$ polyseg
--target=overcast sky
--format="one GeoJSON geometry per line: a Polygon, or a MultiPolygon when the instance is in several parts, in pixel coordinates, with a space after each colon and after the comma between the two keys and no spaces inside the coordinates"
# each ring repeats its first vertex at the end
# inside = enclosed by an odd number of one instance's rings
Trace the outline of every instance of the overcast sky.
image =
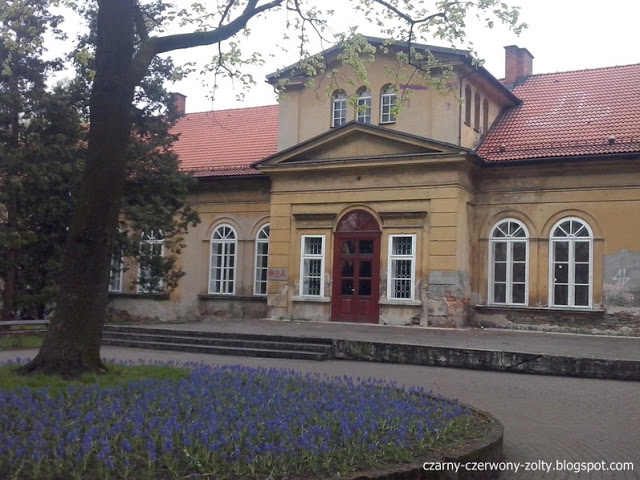
{"type": "MultiPolygon", "coordinates": [[[[533,65],[534,73],[546,73],[640,63],[640,0],[508,0],[509,4],[522,6],[521,19],[530,26],[518,37],[501,25],[491,29],[475,26],[469,29],[469,37],[480,57],[485,60],[485,67],[498,79],[504,75],[504,46],[515,45],[527,48],[534,57],[533,65]]],[[[212,91],[211,86],[203,85],[203,80],[196,75],[191,76],[189,80],[172,85],[170,89],[187,95],[187,112],[193,112],[263,105],[276,103],[276,97],[272,88],[263,81],[266,75],[299,60],[294,47],[286,53],[280,46],[283,31],[282,16],[269,15],[264,19],[255,19],[249,23],[252,33],[243,51],[256,50],[264,56],[265,66],[249,69],[258,84],[245,95],[244,101],[236,100],[236,94],[242,90],[229,84],[221,84],[213,101],[209,98],[212,91]]],[[[215,52],[216,47],[200,47],[171,53],[176,62],[207,60],[215,52]]],[[[354,15],[339,10],[349,3],[342,0],[322,0],[321,5],[326,8],[334,3],[338,11],[334,21],[337,30],[343,29],[352,22],[354,15]]],[[[360,21],[360,33],[373,36],[382,36],[375,29],[360,21]]],[[[450,46],[427,39],[427,43],[443,46],[450,46]]]]}

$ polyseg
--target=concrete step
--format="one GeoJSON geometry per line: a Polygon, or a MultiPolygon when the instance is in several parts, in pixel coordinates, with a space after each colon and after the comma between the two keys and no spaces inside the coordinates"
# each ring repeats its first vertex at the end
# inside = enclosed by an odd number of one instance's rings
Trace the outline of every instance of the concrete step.
{"type": "Polygon", "coordinates": [[[333,345],[333,340],[329,338],[302,337],[293,335],[278,335],[256,334],[229,332],[213,332],[194,330],[185,330],[165,328],[147,327],[140,327],[124,325],[106,325],[103,332],[151,333],[172,336],[177,335],[191,337],[203,337],[227,339],[244,339],[285,342],[308,343],[319,345],[333,345]]]}
{"type": "Polygon", "coordinates": [[[103,345],[178,351],[227,355],[312,360],[320,361],[335,358],[333,342],[329,339],[321,339],[248,334],[193,331],[158,328],[152,328],[121,326],[110,325],[105,327],[103,335],[103,345]]]}
{"type": "Polygon", "coordinates": [[[225,346],[241,348],[279,349],[301,351],[306,351],[324,353],[328,352],[332,349],[332,345],[310,343],[306,342],[284,341],[267,340],[247,338],[221,338],[210,336],[192,336],[182,335],[182,332],[176,335],[160,334],[154,333],[123,332],[119,331],[117,332],[105,332],[104,336],[112,340],[122,339],[131,341],[154,342],[219,346],[225,346]]]}
{"type": "Polygon", "coordinates": [[[174,343],[147,341],[129,340],[122,338],[116,339],[107,337],[103,339],[102,345],[159,350],[165,350],[222,355],[245,356],[253,357],[280,358],[302,360],[324,361],[330,359],[329,354],[322,352],[297,351],[291,350],[250,348],[243,347],[223,346],[202,345],[187,343],[174,343]]]}

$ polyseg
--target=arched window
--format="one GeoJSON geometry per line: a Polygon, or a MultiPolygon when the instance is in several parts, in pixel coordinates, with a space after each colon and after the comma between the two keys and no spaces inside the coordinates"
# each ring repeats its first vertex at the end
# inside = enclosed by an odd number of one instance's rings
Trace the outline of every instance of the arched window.
{"type": "Polygon", "coordinates": [[[589,226],[579,218],[566,218],[557,223],[551,230],[550,245],[550,306],[583,307],[590,307],[592,294],[593,248],[593,235],[589,226]]]}
{"type": "Polygon", "coordinates": [[[211,241],[211,254],[209,284],[209,294],[227,294],[231,295],[235,294],[236,274],[236,267],[237,237],[235,230],[230,225],[220,225],[213,233],[211,241]]]}
{"type": "Polygon", "coordinates": [[[110,275],[109,282],[109,292],[122,292],[123,280],[124,262],[122,246],[118,241],[118,237],[126,235],[118,228],[116,235],[116,239],[114,241],[114,247],[111,259],[110,275]]]}
{"type": "Polygon", "coordinates": [[[162,231],[151,231],[141,233],[140,250],[140,261],[139,266],[138,289],[138,293],[160,293],[163,291],[162,266],[162,260],[164,252],[164,235],[162,231]]]}
{"type": "Polygon", "coordinates": [[[269,240],[270,226],[267,224],[260,229],[256,238],[256,250],[255,269],[254,292],[255,295],[267,295],[267,274],[268,256],[269,240]]]}
{"type": "Polygon", "coordinates": [[[332,127],[338,127],[346,123],[347,115],[347,96],[345,92],[341,91],[337,91],[333,94],[332,107],[332,127]]]}
{"type": "Polygon", "coordinates": [[[381,112],[380,123],[394,123],[396,120],[395,110],[396,98],[396,92],[395,88],[391,85],[385,87],[382,91],[381,96],[381,112]]]}
{"type": "Polygon", "coordinates": [[[528,232],[525,226],[517,220],[510,219],[500,221],[491,232],[489,248],[490,267],[489,274],[489,303],[493,304],[516,305],[526,305],[528,296],[528,232]]]}
{"type": "Polygon", "coordinates": [[[371,123],[371,91],[367,89],[362,89],[358,95],[357,104],[357,108],[356,121],[364,123],[371,123]]]}
{"type": "Polygon", "coordinates": [[[478,131],[480,130],[480,126],[481,110],[480,112],[481,104],[481,99],[480,95],[477,91],[475,94],[474,101],[474,129],[478,131]]]}
{"type": "Polygon", "coordinates": [[[471,125],[472,98],[472,95],[471,88],[468,84],[465,88],[465,95],[464,99],[465,107],[465,120],[464,120],[467,125],[471,125]]]}
{"type": "Polygon", "coordinates": [[[488,130],[489,118],[489,109],[488,100],[486,98],[483,100],[482,109],[483,117],[482,130],[482,134],[486,134],[488,130]]]}

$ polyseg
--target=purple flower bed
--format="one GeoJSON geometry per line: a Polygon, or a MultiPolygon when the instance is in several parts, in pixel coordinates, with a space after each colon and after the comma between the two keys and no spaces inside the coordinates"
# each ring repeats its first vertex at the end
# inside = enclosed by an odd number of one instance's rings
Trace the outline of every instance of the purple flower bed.
{"type": "Polygon", "coordinates": [[[306,478],[313,475],[329,475],[396,462],[412,461],[428,448],[435,446],[468,427],[470,412],[456,402],[429,395],[418,389],[408,391],[371,379],[332,378],[299,374],[292,371],[256,369],[241,367],[191,365],[191,376],[179,381],[139,381],[111,388],[71,387],[55,395],[43,390],[0,391],[0,479],[165,479],[182,478],[193,474],[193,478],[306,478]]]}

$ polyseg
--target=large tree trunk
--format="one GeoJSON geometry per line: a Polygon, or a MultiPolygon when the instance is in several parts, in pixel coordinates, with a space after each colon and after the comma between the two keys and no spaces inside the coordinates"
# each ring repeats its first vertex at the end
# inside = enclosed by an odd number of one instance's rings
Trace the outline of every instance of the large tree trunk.
{"type": "Polygon", "coordinates": [[[131,128],[130,115],[134,89],[130,76],[134,39],[133,14],[134,0],[100,0],[97,31],[96,71],[90,103],[90,128],[86,166],[67,240],[55,313],[41,349],[36,358],[22,369],[23,373],[39,372],[60,374],[69,377],[89,371],[104,371],[100,351],[107,301],[112,242],[119,214],[126,172],[126,154],[131,128]]]}

